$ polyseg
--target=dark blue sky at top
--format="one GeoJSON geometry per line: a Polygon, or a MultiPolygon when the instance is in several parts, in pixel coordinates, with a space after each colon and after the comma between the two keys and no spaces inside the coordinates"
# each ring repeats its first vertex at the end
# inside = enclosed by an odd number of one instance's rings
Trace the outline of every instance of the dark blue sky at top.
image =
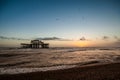
{"type": "Polygon", "coordinates": [[[92,36],[98,36],[101,34],[109,35],[111,34],[119,36],[120,34],[119,29],[120,31],[120,0],[1,0],[0,3],[0,35],[5,36],[20,37],[24,38],[23,37],[29,38],[36,37],[56,36],[60,37],[75,38],[74,36],[78,36],[83,34],[97,34],[92,36]],[[103,30],[104,27],[104,32],[102,32],[103,30]]]}

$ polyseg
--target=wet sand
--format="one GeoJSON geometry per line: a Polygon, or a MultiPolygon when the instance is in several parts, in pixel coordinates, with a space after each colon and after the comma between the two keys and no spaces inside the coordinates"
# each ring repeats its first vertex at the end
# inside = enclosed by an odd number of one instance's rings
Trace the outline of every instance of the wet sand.
{"type": "Polygon", "coordinates": [[[34,72],[30,73],[14,74],[6,74],[0,75],[0,80],[120,80],[120,63],[112,63],[110,64],[94,65],[78,67],[68,69],[58,70],[49,71],[43,72],[34,72]]]}

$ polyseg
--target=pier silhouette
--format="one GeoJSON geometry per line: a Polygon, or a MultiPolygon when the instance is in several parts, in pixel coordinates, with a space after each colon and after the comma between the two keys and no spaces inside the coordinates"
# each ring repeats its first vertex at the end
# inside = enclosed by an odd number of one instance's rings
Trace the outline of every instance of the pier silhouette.
{"type": "Polygon", "coordinates": [[[25,43],[21,43],[23,49],[24,48],[49,48],[49,44],[47,43],[45,43],[39,40],[31,40],[31,43],[29,44],[25,43]]]}

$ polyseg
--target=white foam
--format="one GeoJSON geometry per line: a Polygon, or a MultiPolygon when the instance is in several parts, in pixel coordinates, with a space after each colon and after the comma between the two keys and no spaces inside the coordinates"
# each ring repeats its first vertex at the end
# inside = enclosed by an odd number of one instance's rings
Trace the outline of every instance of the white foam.
{"type": "Polygon", "coordinates": [[[13,74],[26,73],[35,72],[42,71],[46,71],[55,70],[64,69],[76,67],[76,65],[68,65],[70,66],[66,65],[61,65],[63,66],[56,66],[50,67],[36,68],[0,68],[0,74],[13,74]]]}

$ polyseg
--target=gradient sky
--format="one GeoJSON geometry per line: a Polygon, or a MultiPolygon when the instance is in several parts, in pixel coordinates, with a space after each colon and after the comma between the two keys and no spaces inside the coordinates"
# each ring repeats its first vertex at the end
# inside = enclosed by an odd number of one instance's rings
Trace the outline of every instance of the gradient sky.
{"type": "Polygon", "coordinates": [[[56,37],[64,39],[68,39],[66,40],[44,40],[47,42],[51,43],[52,46],[74,46],[78,47],[85,46],[119,46],[120,44],[120,0],[0,0],[0,46],[16,45],[22,42],[26,42],[26,40],[22,40],[14,39],[12,38],[32,39],[39,38],[51,38],[56,37]]]}

